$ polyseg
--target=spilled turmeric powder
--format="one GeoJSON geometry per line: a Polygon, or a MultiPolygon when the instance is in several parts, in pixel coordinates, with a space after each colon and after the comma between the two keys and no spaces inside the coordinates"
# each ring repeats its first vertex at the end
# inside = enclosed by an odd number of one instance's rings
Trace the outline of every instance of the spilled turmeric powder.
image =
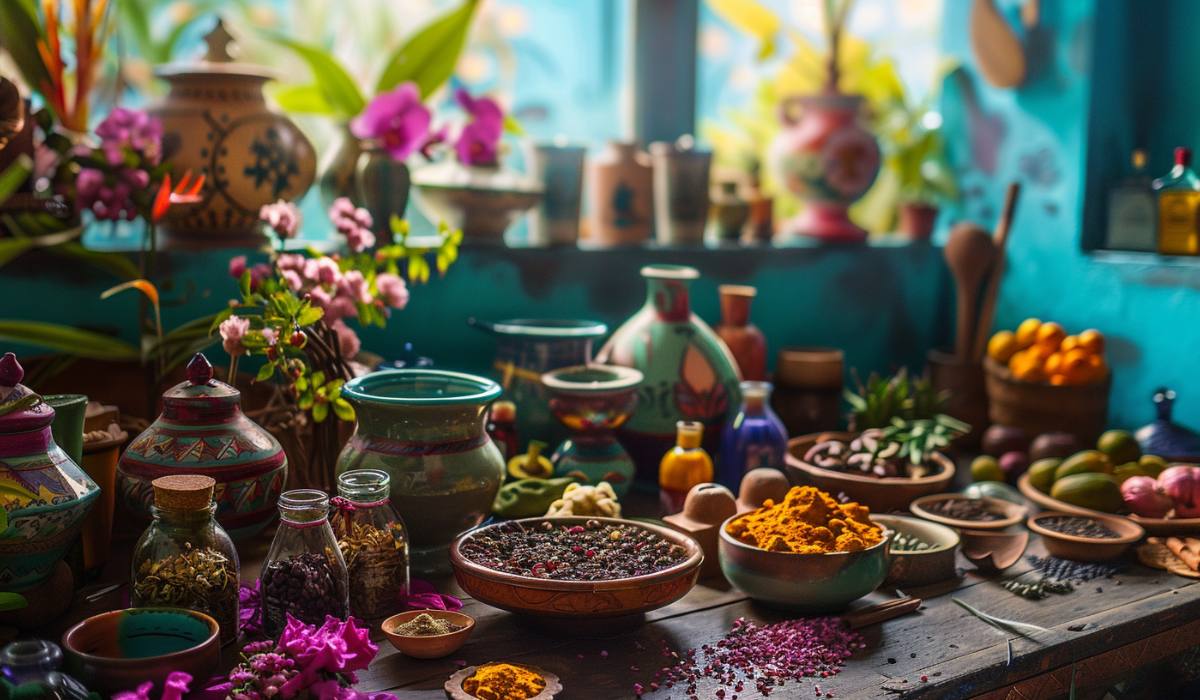
{"type": "Polygon", "coordinates": [[[792,487],[779,504],[768,498],[762,506],[731,521],[727,526],[727,532],[736,539],[749,545],[770,551],[806,554],[859,551],[879,543],[883,538],[882,528],[870,521],[868,508],[856,503],[839,504],[834,498],[814,487],[792,487]]]}
{"type": "Polygon", "coordinates": [[[526,700],[539,694],[546,686],[546,681],[540,674],[528,668],[506,663],[492,663],[478,667],[474,673],[463,681],[462,686],[463,690],[472,696],[481,700],[526,700]]]}

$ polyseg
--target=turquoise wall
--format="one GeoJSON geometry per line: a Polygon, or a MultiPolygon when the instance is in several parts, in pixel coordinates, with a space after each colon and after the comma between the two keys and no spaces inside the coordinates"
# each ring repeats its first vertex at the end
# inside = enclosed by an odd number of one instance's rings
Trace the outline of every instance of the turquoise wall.
{"type": "MultiPolygon", "coordinates": [[[[1131,147],[1146,144],[1158,152],[1151,163],[1164,170],[1170,158],[1160,152],[1199,134],[1195,117],[1200,106],[1194,62],[1181,53],[1170,61],[1164,46],[1191,47],[1200,19],[1200,7],[1187,1],[1132,3],[1121,0],[1075,0],[1041,3],[1041,28],[1030,37],[1032,74],[1026,84],[1015,90],[994,89],[979,78],[968,46],[969,2],[946,2],[945,51],[962,62],[967,81],[952,77],[945,86],[944,109],[954,163],[962,175],[964,198],[950,218],[964,217],[991,226],[1000,208],[1006,183],[1018,179],[1024,188],[1009,247],[1008,265],[997,314],[997,328],[1012,328],[1028,315],[1060,322],[1071,332],[1094,326],[1107,334],[1114,377],[1109,416],[1114,425],[1136,427],[1152,419],[1151,392],[1161,384],[1177,389],[1176,419],[1200,426],[1200,384],[1195,373],[1196,348],[1200,346],[1200,266],[1193,260],[1127,253],[1084,252],[1102,237],[1104,189],[1128,158],[1131,147]],[[988,168],[993,149],[998,160],[988,168]]],[[[1000,3],[1016,25],[1016,2],[1000,3]]]]}

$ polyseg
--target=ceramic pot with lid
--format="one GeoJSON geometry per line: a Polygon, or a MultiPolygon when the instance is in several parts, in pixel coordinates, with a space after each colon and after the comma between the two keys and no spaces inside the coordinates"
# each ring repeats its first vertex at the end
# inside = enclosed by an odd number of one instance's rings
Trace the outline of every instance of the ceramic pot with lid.
{"type": "Polygon", "coordinates": [[[161,67],[156,74],[171,86],[165,100],[150,111],[163,122],[163,155],[176,179],[188,170],[206,176],[202,204],[171,210],[164,221],[166,243],[178,247],[196,247],[254,245],[261,241],[259,210],[263,205],[282,200],[299,200],[314,181],[316,166],[315,149],[295,124],[284,115],[269,109],[262,88],[272,75],[263,68],[234,62],[229,50],[233,39],[220,20],[205,38],[209,51],[199,63],[161,67]]]}
{"type": "Polygon", "coordinates": [[[198,474],[215,478],[216,520],[236,539],[254,536],[276,516],[276,503],[286,481],[287,459],[280,445],[272,435],[245,415],[241,407],[241,392],[234,387],[213,378],[213,368],[204,355],[197,353],[187,366],[187,379],[163,394],[163,412],[148,428],[132,441],[120,458],[117,477],[120,499],[131,512],[148,520],[154,495],[151,482],[158,477],[176,474],[198,474]]]}

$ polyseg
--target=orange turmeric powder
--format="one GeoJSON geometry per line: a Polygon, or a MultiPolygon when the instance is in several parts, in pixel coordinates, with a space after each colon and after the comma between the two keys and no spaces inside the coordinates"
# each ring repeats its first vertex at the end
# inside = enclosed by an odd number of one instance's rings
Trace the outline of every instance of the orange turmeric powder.
{"type": "Polygon", "coordinates": [[[463,681],[462,686],[464,691],[481,700],[525,700],[539,694],[546,686],[546,681],[540,674],[528,668],[506,663],[493,663],[478,667],[474,673],[463,681]]]}
{"type": "Polygon", "coordinates": [[[749,545],[770,551],[806,554],[859,551],[879,543],[883,538],[883,529],[869,520],[869,508],[855,503],[840,504],[829,495],[813,487],[792,487],[779,504],[770,499],[765,500],[762,507],[734,519],[727,525],[727,532],[736,539],[749,545]]]}

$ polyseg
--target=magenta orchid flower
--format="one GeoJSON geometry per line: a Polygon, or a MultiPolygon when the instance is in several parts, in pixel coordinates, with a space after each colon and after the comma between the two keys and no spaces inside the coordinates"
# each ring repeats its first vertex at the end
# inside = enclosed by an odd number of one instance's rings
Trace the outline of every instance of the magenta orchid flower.
{"type": "Polygon", "coordinates": [[[395,160],[403,160],[424,145],[430,128],[431,114],[421,101],[417,86],[411,82],[405,82],[390,92],[382,93],[369,102],[364,111],[351,122],[351,132],[358,138],[375,142],[395,160]]]}
{"type": "Polygon", "coordinates": [[[487,97],[472,97],[466,90],[458,89],[455,93],[455,99],[470,118],[467,124],[461,129],[454,145],[458,160],[462,163],[468,165],[489,166],[497,163],[499,152],[499,144],[503,131],[504,113],[496,101],[487,97]]]}

